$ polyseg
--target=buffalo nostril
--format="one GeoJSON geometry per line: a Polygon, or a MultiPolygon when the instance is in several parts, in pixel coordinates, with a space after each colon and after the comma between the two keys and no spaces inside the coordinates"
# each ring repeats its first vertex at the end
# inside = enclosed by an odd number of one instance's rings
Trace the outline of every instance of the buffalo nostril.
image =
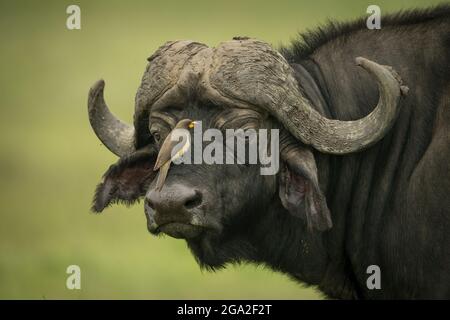
{"type": "Polygon", "coordinates": [[[196,191],[194,195],[191,197],[185,200],[184,205],[185,208],[188,209],[192,209],[199,206],[202,202],[202,196],[200,192],[196,191]]]}

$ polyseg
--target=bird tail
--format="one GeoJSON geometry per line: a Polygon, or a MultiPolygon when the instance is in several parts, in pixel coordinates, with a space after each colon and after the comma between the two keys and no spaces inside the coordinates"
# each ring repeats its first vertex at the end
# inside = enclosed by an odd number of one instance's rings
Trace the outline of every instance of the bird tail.
{"type": "Polygon", "coordinates": [[[156,188],[155,186],[156,191],[161,191],[162,188],[165,182],[168,173],[169,165],[170,167],[170,162],[169,162],[165,164],[159,169],[158,179],[157,177],[156,188]]]}

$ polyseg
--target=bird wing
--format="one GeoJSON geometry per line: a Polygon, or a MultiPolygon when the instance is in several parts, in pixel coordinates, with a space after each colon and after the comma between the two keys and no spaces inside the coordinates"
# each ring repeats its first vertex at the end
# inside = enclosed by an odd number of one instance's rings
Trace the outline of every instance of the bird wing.
{"type": "Polygon", "coordinates": [[[155,186],[155,190],[160,191],[161,191],[167,177],[168,171],[170,167],[171,162],[167,162],[162,166],[161,166],[157,179],[156,185],[155,186]]]}
{"type": "Polygon", "coordinates": [[[154,171],[156,171],[167,162],[170,161],[172,148],[170,146],[171,142],[172,144],[171,138],[171,134],[169,133],[165,139],[161,147],[156,160],[154,167],[154,171]],[[169,152],[166,151],[169,150],[169,152]]]}
{"type": "Polygon", "coordinates": [[[186,138],[186,140],[183,146],[175,153],[171,159],[172,162],[180,158],[189,150],[191,143],[190,139],[190,135],[189,134],[186,138]]]}

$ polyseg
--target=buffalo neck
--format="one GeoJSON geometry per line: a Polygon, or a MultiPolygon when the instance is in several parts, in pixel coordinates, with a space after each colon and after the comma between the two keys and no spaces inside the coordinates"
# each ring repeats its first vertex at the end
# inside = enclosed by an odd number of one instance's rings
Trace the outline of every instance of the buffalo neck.
{"type": "MultiPolygon", "coordinates": [[[[304,221],[289,214],[282,206],[278,204],[270,210],[264,222],[259,225],[259,235],[252,238],[259,240],[256,244],[258,255],[257,259],[264,262],[274,269],[288,274],[296,279],[311,285],[317,285],[331,297],[337,297],[354,298],[359,296],[358,283],[352,272],[350,259],[346,251],[346,240],[343,236],[349,226],[345,208],[351,207],[352,193],[349,189],[354,181],[358,181],[359,171],[359,161],[364,152],[355,155],[343,156],[326,155],[315,151],[320,186],[326,196],[333,220],[333,228],[327,232],[308,231],[304,221]],[[278,232],[267,232],[267,229],[274,229],[278,232]]],[[[301,90],[306,96],[317,111],[328,118],[334,118],[333,106],[329,104],[329,99],[326,83],[319,68],[311,59],[301,63],[292,65],[301,90]]]]}

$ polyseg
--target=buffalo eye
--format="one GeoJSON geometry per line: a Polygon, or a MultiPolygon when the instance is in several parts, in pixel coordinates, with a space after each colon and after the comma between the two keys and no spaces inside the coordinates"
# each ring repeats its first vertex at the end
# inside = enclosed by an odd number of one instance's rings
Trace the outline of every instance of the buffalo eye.
{"type": "Polygon", "coordinates": [[[153,137],[155,142],[158,144],[160,143],[161,137],[159,128],[160,127],[153,123],[149,129],[150,133],[153,137]]]}

